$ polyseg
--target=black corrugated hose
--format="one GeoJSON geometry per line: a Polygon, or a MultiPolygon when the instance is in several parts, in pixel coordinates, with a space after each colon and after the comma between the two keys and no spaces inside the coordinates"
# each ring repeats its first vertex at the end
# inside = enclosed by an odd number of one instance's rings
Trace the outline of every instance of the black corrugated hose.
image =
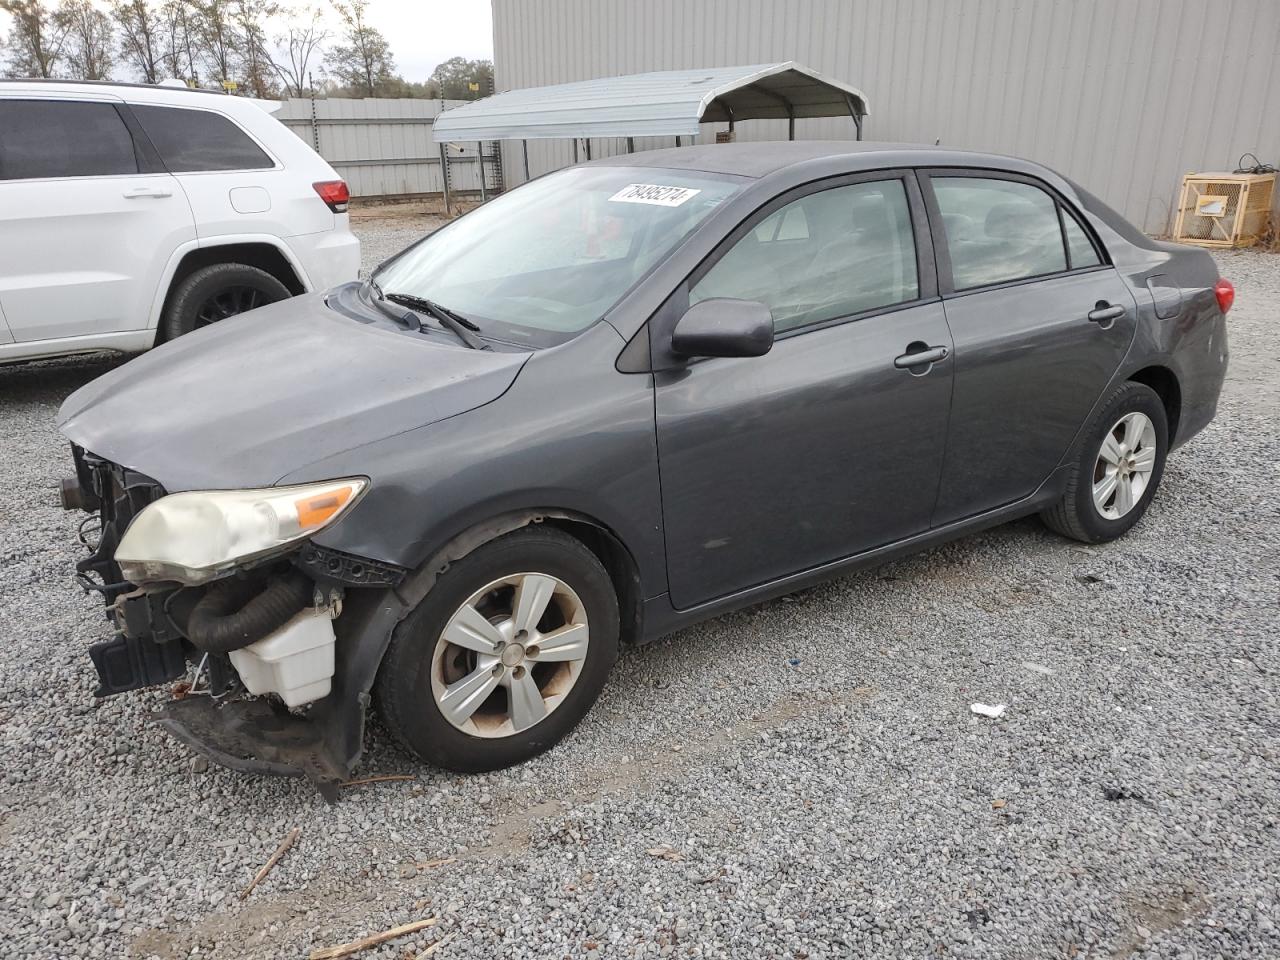
{"type": "Polygon", "coordinates": [[[243,648],[281,627],[312,602],[314,589],[311,581],[300,574],[294,573],[273,579],[267,587],[254,595],[250,584],[232,579],[214,583],[193,608],[187,624],[186,635],[196,647],[207,653],[226,653],[243,648]]]}

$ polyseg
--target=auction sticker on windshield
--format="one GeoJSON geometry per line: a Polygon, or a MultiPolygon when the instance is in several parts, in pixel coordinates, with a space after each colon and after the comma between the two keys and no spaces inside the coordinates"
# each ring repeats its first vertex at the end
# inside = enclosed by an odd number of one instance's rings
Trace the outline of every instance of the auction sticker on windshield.
{"type": "Polygon", "coordinates": [[[672,207],[679,206],[701,191],[697,189],[683,187],[647,184],[628,184],[608,199],[612,202],[641,203],[672,207]]]}

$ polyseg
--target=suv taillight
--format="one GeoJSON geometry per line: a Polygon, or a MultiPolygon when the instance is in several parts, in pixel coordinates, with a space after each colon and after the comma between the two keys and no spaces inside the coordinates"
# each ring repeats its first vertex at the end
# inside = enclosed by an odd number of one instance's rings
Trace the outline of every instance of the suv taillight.
{"type": "Polygon", "coordinates": [[[1214,287],[1214,292],[1221,311],[1224,315],[1230,310],[1234,302],[1235,292],[1233,284],[1224,278],[1219,278],[1214,287]]]}
{"type": "Polygon", "coordinates": [[[347,184],[342,180],[315,182],[312,187],[334,213],[347,212],[350,196],[347,184]]]}

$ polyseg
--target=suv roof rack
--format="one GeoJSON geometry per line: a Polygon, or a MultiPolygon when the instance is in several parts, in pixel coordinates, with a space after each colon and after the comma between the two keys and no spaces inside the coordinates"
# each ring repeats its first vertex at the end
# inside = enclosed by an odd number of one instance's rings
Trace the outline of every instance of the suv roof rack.
{"type": "Polygon", "coordinates": [[[182,92],[223,96],[228,96],[225,92],[217,90],[191,87],[148,83],[48,78],[0,78],[0,84],[33,84],[70,85],[113,88],[136,88],[152,90],[182,92]]]}

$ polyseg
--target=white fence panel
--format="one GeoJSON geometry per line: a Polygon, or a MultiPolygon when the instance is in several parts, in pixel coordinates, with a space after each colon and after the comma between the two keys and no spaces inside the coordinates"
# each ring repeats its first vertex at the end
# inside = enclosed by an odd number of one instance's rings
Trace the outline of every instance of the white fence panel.
{"type": "MultiPolygon", "coordinates": [[[[276,117],[324,157],[347,182],[353,197],[382,197],[441,193],[444,187],[439,148],[432,139],[432,126],[440,111],[463,102],[416,99],[321,99],[293,98],[285,101],[276,117]]],[[[478,144],[468,143],[451,148],[448,165],[450,191],[477,194],[481,189],[481,168],[478,144]]],[[[486,145],[484,164],[486,189],[501,189],[501,175],[494,145],[486,145]]]]}

